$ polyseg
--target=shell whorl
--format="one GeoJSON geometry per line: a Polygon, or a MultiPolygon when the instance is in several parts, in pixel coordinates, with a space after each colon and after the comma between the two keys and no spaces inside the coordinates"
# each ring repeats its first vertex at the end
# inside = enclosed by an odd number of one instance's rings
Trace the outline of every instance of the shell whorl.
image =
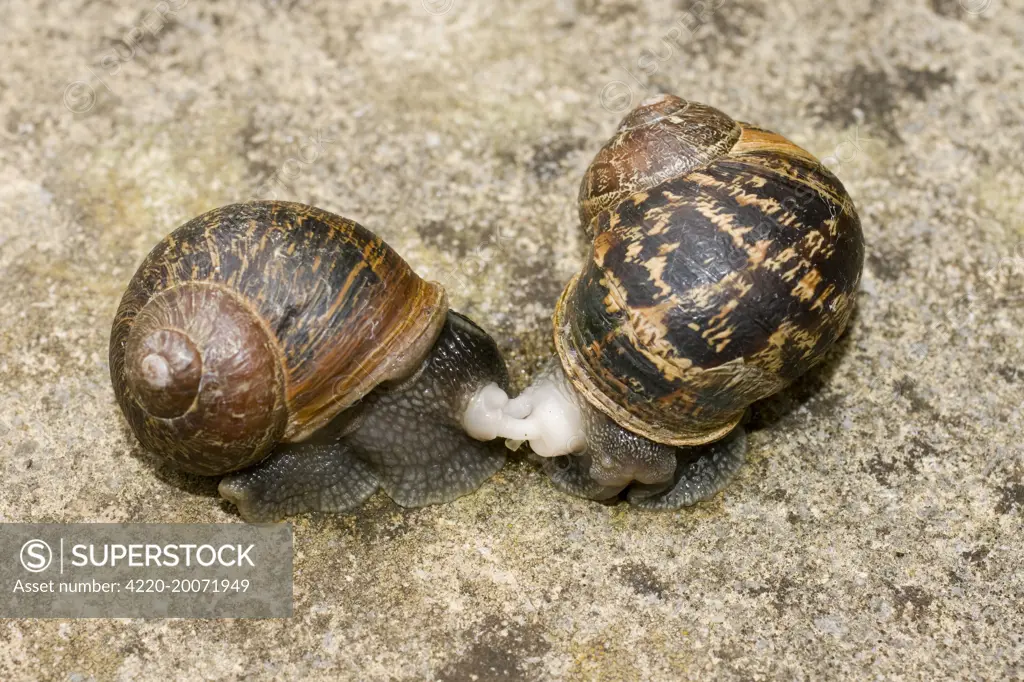
{"type": "Polygon", "coordinates": [[[237,294],[214,282],[189,282],[155,293],[136,314],[131,324],[115,328],[115,337],[125,341],[113,364],[116,393],[133,430],[147,449],[165,456],[181,467],[195,473],[210,475],[224,473],[256,463],[280,440],[287,424],[283,371],[276,342],[254,311],[237,294]]]}
{"type": "Polygon", "coordinates": [[[863,262],[863,244],[858,217],[842,184],[810,154],[775,133],[734,121],[715,109],[667,96],[646,103],[627,116],[611,141],[598,153],[581,186],[581,219],[594,240],[590,258],[561,295],[554,318],[555,340],[566,374],[586,399],[624,427],[659,443],[693,445],[715,441],[734,427],[749,404],[776,392],[819,361],[843,331],[851,314],[863,262]]]}
{"type": "Polygon", "coordinates": [[[115,395],[141,444],[188,470],[203,474],[223,473],[256,463],[278,442],[304,439],[383,382],[406,377],[421,364],[440,332],[447,314],[447,299],[440,285],[422,280],[386,243],[357,223],[313,207],[285,202],[253,202],[222,207],[187,222],[155,247],[134,276],[122,300],[111,334],[110,363],[115,395]]]}
{"type": "Polygon", "coordinates": [[[130,386],[147,412],[155,416],[166,418],[181,416],[194,404],[198,395],[203,368],[202,357],[189,335],[177,329],[158,328],[130,335],[127,351],[126,365],[131,368],[128,372],[130,386]]]}
{"type": "Polygon", "coordinates": [[[623,119],[612,138],[598,153],[588,168],[581,183],[578,201],[581,226],[589,238],[594,238],[594,218],[602,211],[613,207],[629,196],[646,191],[671,178],[682,176],[726,153],[740,137],[740,126],[725,114],[711,107],[672,96],[663,95],[646,100],[623,119]]]}

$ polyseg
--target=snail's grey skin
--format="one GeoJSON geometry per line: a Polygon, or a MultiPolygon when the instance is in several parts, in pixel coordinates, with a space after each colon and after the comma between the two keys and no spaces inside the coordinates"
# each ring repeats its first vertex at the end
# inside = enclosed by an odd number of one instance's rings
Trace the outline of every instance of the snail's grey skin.
{"type": "MultiPolygon", "coordinates": [[[[544,469],[557,489],[568,494],[600,501],[615,498],[627,488],[626,499],[635,506],[651,510],[672,510],[692,505],[712,497],[723,488],[745,460],[746,438],[744,427],[738,426],[727,438],[705,446],[672,448],[673,471],[668,481],[647,484],[629,481],[608,486],[601,483],[603,472],[612,470],[615,465],[622,464],[624,470],[636,470],[646,458],[646,445],[658,445],[644,439],[631,438],[621,440],[624,449],[614,451],[603,449],[574,456],[569,455],[544,459],[544,469]],[[601,461],[610,452],[614,452],[614,456],[601,461]]],[[[622,432],[616,436],[633,436],[608,419],[608,430],[622,432]]]]}
{"type": "Polygon", "coordinates": [[[672,510],[692,505],[710,498],[725,487],[731,478],[744,462],[747,447],[745,429],[738,425],[730,434],[720,441],[703,446],[677,448],[675,453],[676,467],[670,484],[649,484],[635,483],[629,488],[627,499],[632,505],[651,510],[672,510]]]}
{"type": "Polygon", "coordinates": [[[570,397],[579,414],[583,442],[573,447],[573,454],[538,458],[555,487],[564,493],[595,500],[610,500],[625,492],[626,499],[635,506],[651,510],[674,509],[708,499],[724,487],[731,476],[743,464],[746,448],[745,430],[739,425],[724,439],[705,446],[679,447],[654,442],[627,430],[585,401],[575,398],[560,364],[552,360],[537,377],[534,384],[548,382],[563,396],[570,397]]]}
{"type": "Polygon", "coordinates": [[[505,384],[508,380],[499,351],[491,337],[462,315],[449,311],[444,327],[425,362],[413,376],[395,385],[382,385],[308,441],[280,446],[266,460],[251,468],[226,476],[219,485],[220,495],[235,504],[248,521],[270,521],[308,511],[341,512],[358,506],[380,488],[399,505],[411,507],[446,502],[471,492],[504,465],[504,448],[497,443],[484,444],[466,435],[459,421],[465,405],[477,388],[493,382],[505,384]]]}

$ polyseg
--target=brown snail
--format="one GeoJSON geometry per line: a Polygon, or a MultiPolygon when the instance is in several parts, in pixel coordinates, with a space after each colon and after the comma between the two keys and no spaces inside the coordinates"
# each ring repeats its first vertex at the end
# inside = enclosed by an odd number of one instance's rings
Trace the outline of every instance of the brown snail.
{"type": "Polygon", "coordinates": [[[450,500],[473,491],[504,464],[501,448],[468,437],[462,427],[462,416],[480,386],[507,386],[507,370],[493,340],[470,320],[449,309],[442,286],[422,280],[387,244],[357,223],[313,207],[287,202],[250,202],[215,209],[180,226],[152,250],[131,281],[117,311],[110,340],[110,368],[115,395],[136,437],[147,450],[183,469],[201,475],[225,475],[218,489],[249,520],[271,520],[308,510],[341,511],[356,506],[380,487],[400,505],[417,506],[450,500]]]}
{"type": "Polygon", "coordinates": [[[545,467],[556,487],[592,499],[607,499],[624,492],[631,503],[648,508],[675,509],[712,496],[742,463],[746,447],[741,419],[749,405],[778,391],[819,362],[844,331],[853,309],[863,263],[863,237],[854,205],[840,181],[813,156],[776,133],[735,120],[711,107],[667,95],[646,101],[627,115],[585,172],[579,195],[580,226],[593,241],[589,259],[560,296],[553,319],[557,358],[521,396],[509,402],[497,386],[484,390],[490,410],[478,409],[476,435],[529,441],[534,453],[549,458],[545,467]]]}

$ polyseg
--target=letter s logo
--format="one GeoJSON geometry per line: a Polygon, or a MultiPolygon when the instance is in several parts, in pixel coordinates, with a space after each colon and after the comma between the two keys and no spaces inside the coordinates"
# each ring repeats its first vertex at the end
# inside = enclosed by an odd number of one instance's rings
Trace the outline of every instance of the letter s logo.
{"type": "Polygon", "coordinates": [[[52,561],[52,553],[51,549],[47,543],[41,540],[35,539],[27,541],[22,547],[20,554],[20,560],[24,568],[30,572],[37,573],[42,571],[49,567],[52,561]]]}

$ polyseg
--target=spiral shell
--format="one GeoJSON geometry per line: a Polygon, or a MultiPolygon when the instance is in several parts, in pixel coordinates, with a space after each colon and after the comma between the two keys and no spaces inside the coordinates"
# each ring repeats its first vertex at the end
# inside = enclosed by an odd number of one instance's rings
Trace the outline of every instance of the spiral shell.
{"type": "Polygon", "coordinates": [[[625,118],[611,141],[597,154],[580,187],[580,218],[594,245],[583,270],[570,281],[557,304],[554,320],[556,346],[568,377],[587,400],[625,428],[659,443],[694,446],[720,439],[738,423],[748,405],[779,390],[816,364],[842,333],[852,313],[863,262],[863,238],[854,205],[840,181],[810,154],[774,132],[733,120],[712,107],[665,96],[643,104],[625,118]]]}
{"type": "Polygon", "coordinates": [[[421,363],[440,332],[447,313],[447,298],[441,285],[423,280],[387,244],[357,223],[313,207],[288,202],[254,202],[221,207],[187,222],[158,244],[140,266],[123,297],[111,331],[110,366],[115,395],[131,427],[143,446],[192,472],[211,475],[243,468],[262,459],[278,442],[304,439],[383,382],[407,376],[421,363]]]}

